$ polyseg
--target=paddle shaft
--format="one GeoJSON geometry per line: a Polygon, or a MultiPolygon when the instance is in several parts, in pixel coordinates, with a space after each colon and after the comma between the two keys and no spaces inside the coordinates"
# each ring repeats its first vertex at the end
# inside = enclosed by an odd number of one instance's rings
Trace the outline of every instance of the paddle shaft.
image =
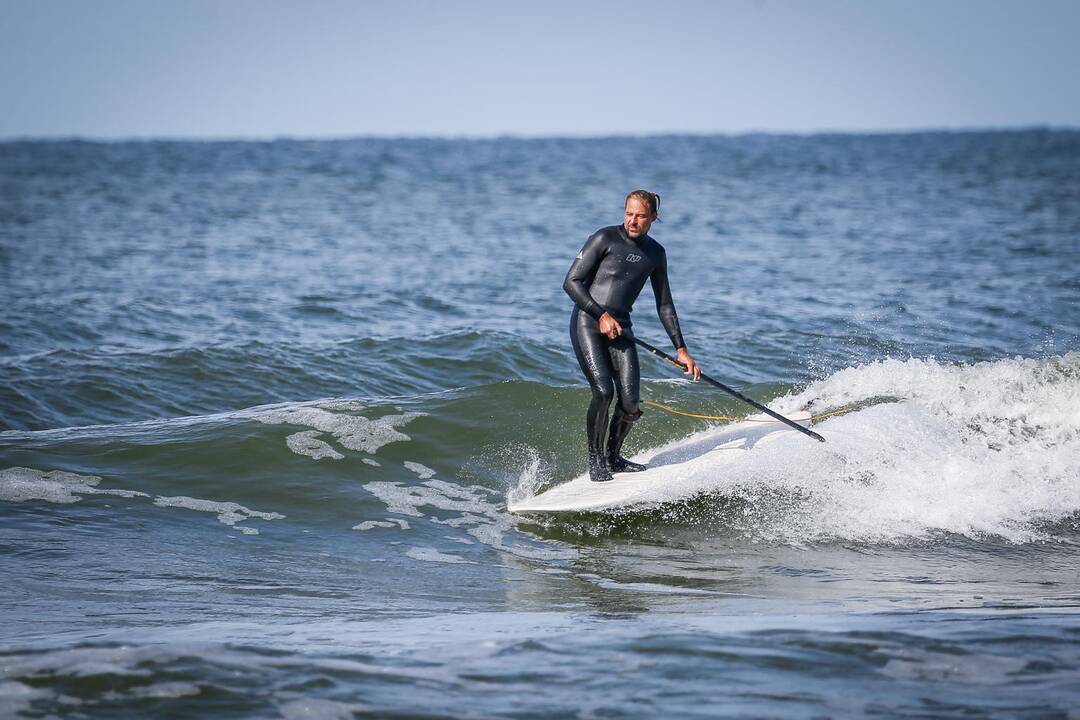
{"type": "MultiPolygon", "coordinates": [[[[761,411],[781,422],[821,442],[825,442],[825,438],[818,434],[777,413],[734,389],[701,373],[700,378],[710,384],[761,411]]],[[[631,337],[633,342],[681,369],[686,370],[685,365],[663,351],[648,343],[636,337],[631,337]]]]}

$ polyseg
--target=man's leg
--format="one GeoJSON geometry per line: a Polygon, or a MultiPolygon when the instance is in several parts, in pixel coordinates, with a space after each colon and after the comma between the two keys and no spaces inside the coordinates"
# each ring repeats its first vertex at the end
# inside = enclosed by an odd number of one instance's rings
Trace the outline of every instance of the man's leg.
{"type": "Polygon", "coordinates": [[[610,354],[614,371],[613,378],[618,392],[619,400],[612,418],[607,446],[607,457],[608,465],[612,472],[638,472],[646,469],[644,465],[627,461],[621,454],[622,446],[634,423],[642,414],[639,403],[640,395],[640,372],[636,345],[628,338],[621,337],[610,343],[610,354]]]}
{"type": "Polygon", "coordinates": [[[586,428],[590,479],[597,482],[611,480],[611,472],[607,464],[604,443],[608,425],[608,413],[614,394],[611,360],[607,351],[607,341],[600,334],[596,320],[576,308],[571,318],[571,338],[576,357],[592,391],[592,396],[586,419],[586,428]]]}

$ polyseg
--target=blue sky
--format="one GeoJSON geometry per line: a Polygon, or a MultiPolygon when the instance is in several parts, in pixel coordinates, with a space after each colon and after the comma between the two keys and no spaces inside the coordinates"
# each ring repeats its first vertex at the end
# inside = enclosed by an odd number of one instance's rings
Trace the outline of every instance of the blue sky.
{"type": "Polygon", "coordinates": [[[0,137],[271,137],[564,135],[581,136],[686,132],[888,130],[1046,125],[1080,127],[1080,1],[1068,0],[765,0],[630,2],[548,0],[537,2],[277,0],[0,0],[0,137]]]}

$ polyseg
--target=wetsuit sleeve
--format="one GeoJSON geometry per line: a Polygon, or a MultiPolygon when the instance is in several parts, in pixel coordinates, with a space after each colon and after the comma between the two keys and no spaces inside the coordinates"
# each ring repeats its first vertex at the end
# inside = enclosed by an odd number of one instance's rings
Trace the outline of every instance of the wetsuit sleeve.
{"type": "Polygon", "coordinates": [[[666,258],[666,253],[661,253],[659,261],[651,276],[651,282],[655,298],[658,316],[676,350],[685,346],[669,285],[666,258]]]}
{"type": "Polygon", "coordinates": [[[589,292],[588,286],[595,275],[596,270],[607,249],[607,245],[604,241],[601,232],[590,237],[571,265],[564,282],[563,289],[579,308],[594,318],[599,319],[605,311],[604,307],[595,301],[589,292]]]}

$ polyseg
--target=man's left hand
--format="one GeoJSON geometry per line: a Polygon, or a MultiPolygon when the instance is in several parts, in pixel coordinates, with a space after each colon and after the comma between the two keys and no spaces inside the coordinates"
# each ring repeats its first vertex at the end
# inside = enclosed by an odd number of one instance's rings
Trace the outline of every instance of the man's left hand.
{"type": "Polygon", "coordinates": [[[697,364],[688,352],[685,347],[677,349],[677,360],[685,366],[684,374],[691,375],[693,380],[698,381],[701,375],[701,371],[697,364]]]}

